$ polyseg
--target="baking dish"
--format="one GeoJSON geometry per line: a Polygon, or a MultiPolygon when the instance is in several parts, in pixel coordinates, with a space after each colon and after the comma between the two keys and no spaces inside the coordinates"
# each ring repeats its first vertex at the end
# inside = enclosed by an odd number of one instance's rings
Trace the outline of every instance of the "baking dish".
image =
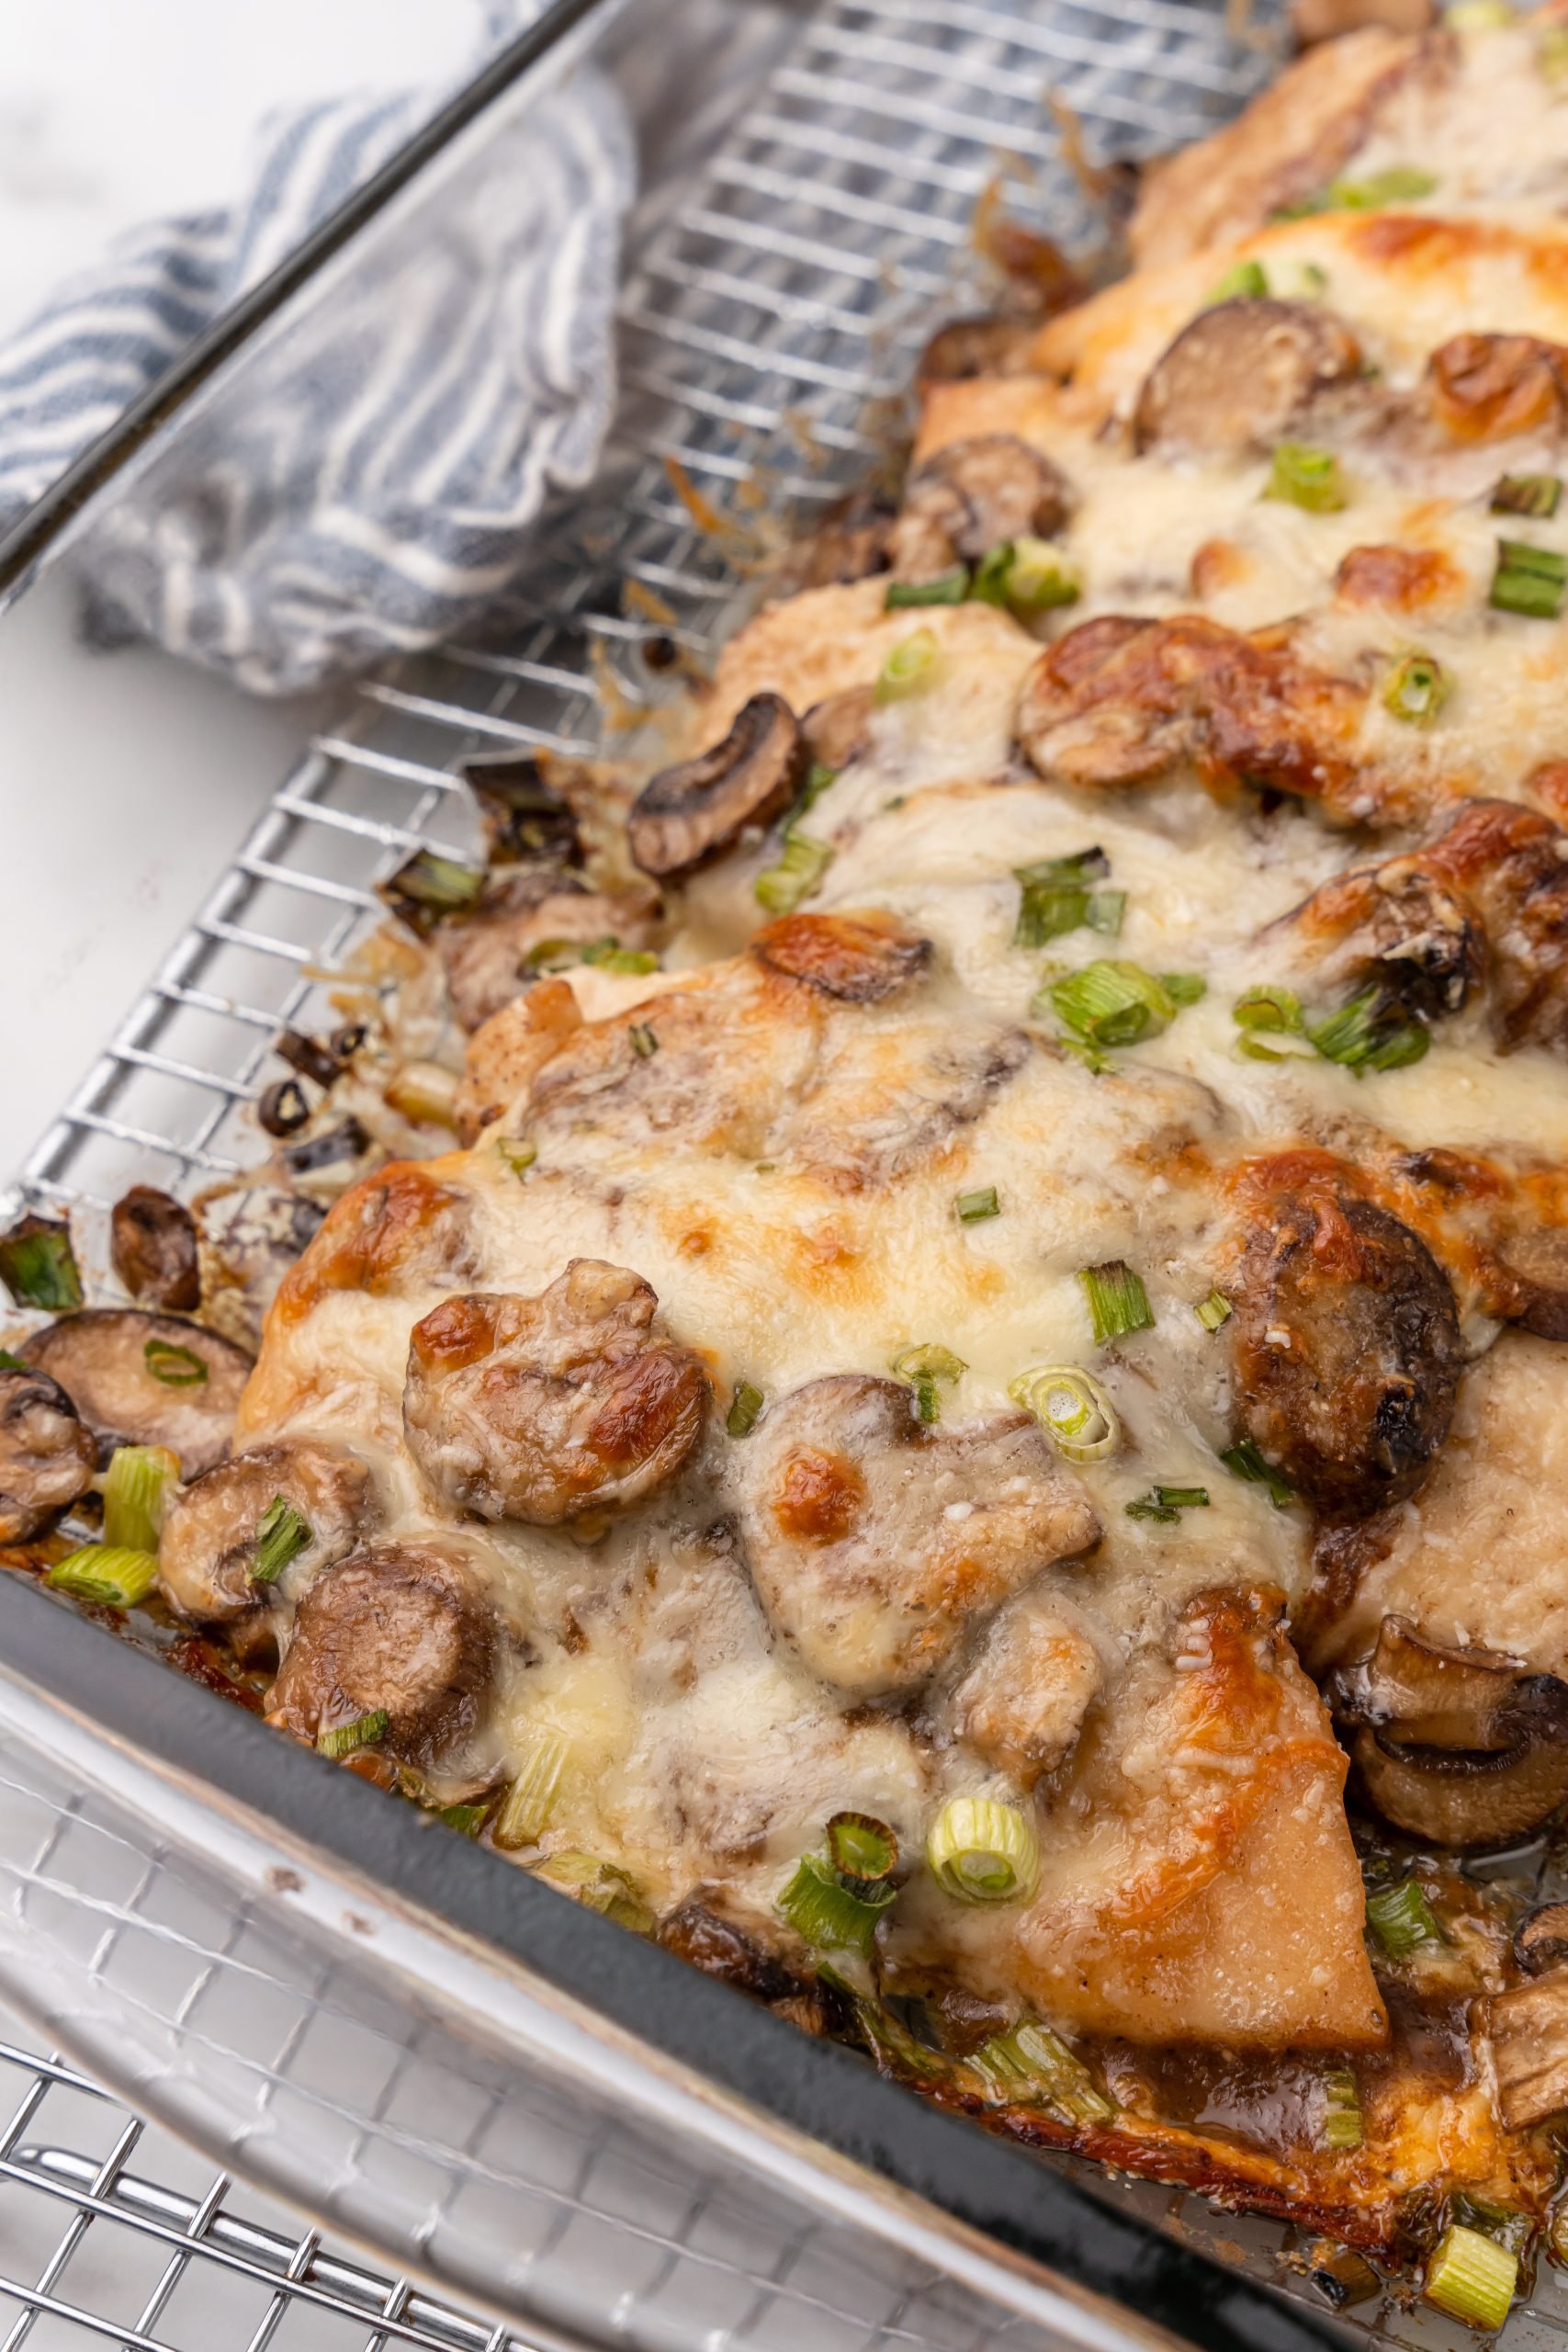
{"type": "MultiPolygon", "coordinates": [[[[611,71],[645,123],[649,183],[626,297],[626,392],[617,440],[582,508],[540,534],[541,557],[483,644],[431,657],[367,688],[341,730],[318,742],[28,1170],[37,1195],[103,1206],[130,1180],[192,1183],[254,1157],[243,1107],[276,1024],[294,1016],[367,912],[374,876],[421,840],[463,847],[453,767],[481,744],[585,746],[594,696],[615,707],[617,654],[654,624],[616,609],[608,590],[632,577],[697,641],[716,632],[738,591],[722,535],[695,529],[665,469],[670,457],[710,496],[761,480],[775,499],[818,500],[876,445],[865,403],[897,388],[903,346],[938,298],[1002,145],[1044,169],[1055,152],[1036,114],[1046,74],[1085,118],[1162,145],[1190,136],[1266,68],[1261,50],[1228,51],[1217,19],[1179,7],[1101,14],[931,6],[730,11],[716,47],[696,13],[563,6],[492,71],[283,286],[268,289],[9,546],[0,574],[14,582],[81,531],[107,549],[150,508],[178,508],[220,447],[227,402],[275,401],[346,304],[395,301],[399,272],[428,250],[434,218],[471,234],[503,197],[530,108],[569,71],[611,71]],[[704,54],[712,81],[675,116],[668,97],[675,64],[704,54]]],[[[248,1724],[215,1734],[204,1696],[95,1640],[30,1591],[6,1585],[6,1655],[17,1670],[97,1728],[84,1735],[15,1691],[18,1754],[51,1758],[56,1783],[75,1771],[119,1858],[148,1825],[231,1887],[248,1879],[263,1912],[303,1914],[283,1939],[354,1992],[389,1972],[436,2037],[476,2040],[494,2077],[564,2034],[562,1988],[583,1996],[570,2082],[584,2104],[597,2076],[616,2072],[622,2106],[660,2119],[671,2167],[682,2136],[844,2213],[991,2298],[990,2342],[1010,2306],[1051,2342],[1335,2342],[1333,2331],[1212,2273],[1112,2203],[919,2108],[840,2053],[810,2048],[708,1985],[458,1846],[416,1845],[424,1826],[278,1747],[248,1724]],[[942,2226],[801,2148],[801,2129],[949,2213],[942,2226]],[[487,1977],[467,1938],[518,1954],[532,1981],[487,1977]],[[1041,2262],[1071,2285],[1131,2305],[1122,2317],[1045,2282],[1041,2262]],[[288,1851],[235,1825],[230,1807],[258,1810],[288,1851]],[[96,1746],[105,1736],[161,1758],[162,1772],[96,1746]],[[773,2113],[737,2137],[729,2098],[773,2113]],[[633,2058],[618,2033],[646,2036],[664,2063],[633,2058]],[[447,1937],[404,1914],[404,1903],[447,1923],[447,1937]]],[[[576,2310],[519,2288],[500,2224],[432,2234],[416,2197],[373,2188],[344,2154],[333,2218],[396,2243],[486,2301],[592,2342],[624,2323],[593,2305],[580,2265],[576,2310]]],[[[82,1996],[64,2029],[131,2091],[127,2052],[154,2052],[82,1996]]],[[[17,1866],[18,1917],[47,1918],[70,1877],[50,1848],[17,1866]]],[[[64,1980],[23,1934],[13,1960],[25,1998],[58,2012],[64,1980]]],[[[216,2118],[184,2036],[185,2125],[228,2145],[233,2117],[216,2118]]],[[[301,2195],[299,2140],[280,2130],[242,2159],[301,2195]]],[[[131,1941],[125,1891],[96,1903],[108,1954],[131,1941]]],[[[1044,178],[1034,197],[1071,235],[1070,194],[1044,178]]],[[[378,2152],[389,2136],[364,2089],[357,2129],[378,2152]]],[[[278,2064],[259,2078],[269,2114],[288,2076],[278,2064]]],[[[936,2291],[917,2282],[900,2289],[906,2315],[936,2291]]]]}

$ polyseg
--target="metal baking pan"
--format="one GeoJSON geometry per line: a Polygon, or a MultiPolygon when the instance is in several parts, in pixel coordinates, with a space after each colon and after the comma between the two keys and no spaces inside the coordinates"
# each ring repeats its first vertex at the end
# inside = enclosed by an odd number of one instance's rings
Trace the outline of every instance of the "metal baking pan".
{"type": "MultiPolygon", "coordinates": [[[[276,1736],[16,1577],[0,1578],[0,1973],[9,1993],[98,2075],[231,2165],[556,2347],[1013,2347],[1201,2346],[1221,2352],[1450,2341],[1392,2301],[1333,2324],[1294,2297],[1278,2229],[1026,2153],[946,2114],[276,1736]]],[[[635,650],[654,630],[711,647],[748,591],[728,539],[694,526],[682,477],[716,504],[761,483],[772,509],[822,501],[873,457],[920,336],[966,272],[974,204],[996,175],[1068,242],[1089,226],[1041,96],[1053,87],[1103,153],[1145,153],[1201,134],[1271,70],[1267,42],[1183,0],[560,0],[275,277],[254,290],[0,546],[0,598],[17,595],[47,564],[196,495],[233,416],[279,400],[348,307],[396,303],[400,272],[502,225],[534,112],[573,74],[607,75],[635,117],[644,173],[623,295],[619,421],[595,484],[540,529],[526,571],[482,636],[364,683],[333,728],[307,745],[257,828],[21,1172],[25,1199],[73,1210],[89,1257],[106,1208],[132,1180],[192,1191],[260,1156],[246,1108],[280,1025],[309,1019],[316,978],[378,913],[373,882],[421,842],[463,851],[470,820],[455,769],[485,748],[592,745],[604,716],[653,691],[635,650]]]]}

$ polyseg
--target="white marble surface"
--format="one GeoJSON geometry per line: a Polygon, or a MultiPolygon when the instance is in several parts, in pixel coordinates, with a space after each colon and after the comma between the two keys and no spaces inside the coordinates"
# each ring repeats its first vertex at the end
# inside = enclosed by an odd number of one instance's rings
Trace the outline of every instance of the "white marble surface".
{"type": "MultiPolygon", "coordinates": [[[[0,1177],[16,1165],[197,905],[298,745],[301,714],[250,702],[149,650],[95,656],[74,642],[73,597],[57,578],[0,620],[0,808],[5,820],[6,979],[0,996],[0,1177]]],[[[250,130],[269,106],[340,90],[445,82],[460,70],[482,23],[478,0],[268,0],[265,8],[213,0],[0,0],[0,338],[67,273],[93,263],[113,233],[154,212],[213,204],[236,187],[250,130]]]]}

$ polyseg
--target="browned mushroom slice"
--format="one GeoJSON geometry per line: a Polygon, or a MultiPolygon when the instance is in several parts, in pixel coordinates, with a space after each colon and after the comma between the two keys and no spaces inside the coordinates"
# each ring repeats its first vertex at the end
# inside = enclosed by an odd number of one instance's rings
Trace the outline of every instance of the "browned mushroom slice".
{"type": "Polygon", "coordinates": [[[1028,1593],[1000,1611],[986,1632],[975,1660],[953,1694],[953,1718],[957,1736],[996,1769],[1028,1789],[1062,1762],[1077,1742],[1086,1713],[1102,1687],[1103,1671],[1098,1653],[1082,1630],[1045,1597],[1028,1593]]]}
{"type": "Polygon", "coordinates": [[[876,486],[859,488],[830,504],[816,529],[787,549],[776,582],[777,592],[787,593],[852,582],[886,570],[887,543],[894,514],[893,502],[876,486]]]}
{"type": "Polygon", "coordinates": [[[961,562],[977,562],[1002,542],[1023,536],[1051,537],[1063,525],[1069,508],[1069,487],[1066,477],[1053,461],[1017,435],[998,433],[953,442],[924,461],[910,476],[891,542],[895,571],[906,580],[932,576],[961,562]]]}
{"type": "Polygon", "coordinates": [[[1288,432],[1318,395],[1359,375],[1362,355],[1347,327],[1318,304],[1245,298],[1217,303],[1199,313],[1158,358],[1140,390],[1134,415],[1134,444],[1140,450],[1157,446],[1197,453],[1226,453],[1267,447],[1288,432]]]}
{"type": "Polygon", "coordinates": [[[433,1543],[367,1546],[323,1571],[301,1601],[284,1662],[267,1701],[268,1718],[297,1737],[312,1742],[368,1718],[385,1714],[386,1726],[376,1745],[401,1763],[435,1769],[476,1725],[493,1677],[499,1646],[494,1613],[466,1561],[433,1543]]]}
{"type": "Polygon", "coordinates": [[[459,772],[478,803],[484,831],[487,865],[538,860],[557,868],[580,865],[584,853],[576,820],[564,797],[550,785],[536,754],[519,754],[508,758],[466,762],[459,772]]]}
{"type": "Polygon", "coordinates": [[[1234,1306],[1231,1363],[1235,1428],[1321,1510],[1334,1519],[1361,1518],[1408,1497],[1420,1483],[1449,1430],[1461,1363],[1457,1309],[1448,1278],[1419,1238],[1388,1212],[1355,1198],[1302,1191],[1269,1201],[1249,1235],[1238,1266],[1225,1286],[1234,1306]]]}
{"type": "Polygon", "coordinates": [[[62,1318],[28,1340],[20,1352],[26,1362],[58,1381],[97,1441],[100,1464],[106,1464],[117,1446],[163,1444],[175,1452],[185,1477],[196,1478],[227,1455],[237,1406],[252,1368],[252,1358],[235,1344],[194,1322],[139,1310],[85,1309],[62,1318]]]}
{"type": "Polygon", "coordinates": [[[1568,1963],[1568,1903],[1555,1902],[1534,1907],[1519,1923],[1514,1933],[1512,1947],[1516,1963],[1525,1974],[1535,1975],[1568,1963]]]}
{"type": "Polygon", "coordinates": [[[716,1906],[717,1889],[689,1897],[659,1924],[658,1941],[694,1967],[770,2004],[799,1996],[809,1989],[807,1983],[792,1972],[750,1932],[725,1916],[716,1906]]]}
{"type": "Polygon", "coordinates": [[[425,1474],[451,1503],[492,1521],[508,1517],[544,1526],[632,1507],[678,1473],[699,1441],[709,1391],[701,1363],[691,1351],[652,1332],[657,1295],[637,1273],[594,1260],[573,1260],[562,1275],[536,1298],[479,1293],[446,1299],[412,1329],[404,1397],[404,1422],[411,1448],[425,1474]]]}
{"type": "Polygon", "coordinates": [[[147,1185],[133,1186],[114,1206],[111,1227],[111,1251],[114,1266],[133,1296],[146,1299],[151,1306],[179,1313],[193,1311],[200,1302],[197,1232],[192,1213],[168,1194],[147,1185]]]}
{"type": "Polygon", "coordinates": [[[1561,428],[1568,401],[1568,348],[1528,334],[1465,333],[1450,338],[1431,354],[1427,371],[1433,408],[1439,424],[1457,439],[1497,440],[1561,428]]]}
{"type": "Polygon", "coordinates": [[[1377,984],[1412,1014],[1429,1021],[1461,1011],[1485,971],[1485,942],[1465,901],[1427,872],[1419,857],[1408,856],[1335,878],[1259,935],[1260,945],[1285,944],[1321,989],[1377,984]]]}
{"type": "Polygon", "coordinates": [[[804,783],[808,760],[805,738],[790,706],[773,693],[755,695],[743,706],[726,739],[703,754],[656,774],[633,805],[627,822],[631,856],[645,872],[663,879],[691,873],[728,848],[747,827],[764,827],[789,807],[804,783]]]}
{"type": "Polygon", "coordinates": [[[92,1432],[84,1427],[68,1396],[51,1378],[37,1371],[0,1369],[0,1544],[20,1544],[41,1532],[60,1512],[89,1488],[97,1465],[97,1451],[92,1432]]]}
{"type": "Polygon", "coordinates": [[[801,722],[810,757],[816,763],[837,773],[869,750],[871,722],[876,708],[874,688],[869,684],[843,690],[811,707],[801,722]]]}
{"type": "Polygon", "coordinates": [[[1522,2132],[1568,2107],[1568,1967],[1555,1967],[1534,1982],[1493,1996],[1483,2007],[1495,2068],[1499,2116],[1505,2131],[1522,2132]]]}
{"type": "Polygon", "coordinates": [[[889,916],[794,914],[765,926],[751,942],[750,952],[769,968],[806,983],[832,998],[857,1003],[876,1002],[901,989],[929,967],[934,951],[931,940],[908,931],[889,916]]]}
{"type": "Polygon", "coordinates": [[[570,876],[543,866],[502,869],[489,883],[471,911],[439,924],[434,935],[454,1011],[465,1029],[472,1032],[525,988],[558,953],[569,962],[578,948],[613,937],[621,947],[642,948],[649,943],[659,902],[644,887],[606,893],[590,891],[570,876]]]}
{"type": "Polygon", "coordinates": [[[862,1698],[912,1688],[929,1677],[968,1629],[1051,1562],[1086,1551],[1100,1533],[1094,1512],[1032,1418],[1006,1413],[933,1430],[916,1419],[909,1390],[886,1379],[851,1374],[817,1379],[773,1404],[746,1443],[743,1464],[742,1530],[754,1584],[773,1622],[823,1679],[862,1698]]]}
{"type": "Polygon", "coordinates": [[[259,1446],[214,1467],[184,1489],[166,1516],[159,1548],[160,1577],[165,1596],[183,1614],[198,1623],[231,1623],[263,1609],[275,1595],[297,1596],[322,1569],[352,1550],[366,1532],[373,1506],[370,1475],[364,1464],[350,1454],[310,1440],[292,1440],[259,1446]],[[287,1558],[276,1573],[256,1577],[264,1522],[278,1498],[298,1516],[287,1558]]]}
{"type": "Polygon", "coordinates": [[[918,373],[921,383],[947,382],[1029,372],[1032,346],[1040,321],[1002,314],[985,314],[953,320],[940,329],[926,342],[918,373]]]}
{"type": "Polygon", "coordinates": [[[1496,1847],[1535,1830],[1568,1796],[1568,1685],[1498,1653],[1429,1643],[1401,1618],[1385,1618],[1371,1659],[1336,1671],[1327,1689],[1338,1720],[1354,1729],[1350,1751],[1369,1799],[1386,1820],[1410,1835],[1458,1849],[1496,1847]]]}
{"type": "Polygon", "coordinates": [[[1568,1046],[1568,832],[1543,814],[1506,801],[1483,800],[1472,802],[1442,834],[1415,857],[1437,887],[1458,893],[1471,908],[1488,945],[1488,1003],[1499,1047],[1506,1052],[1526,1045],[1559,1050],[1568,1046]]]}

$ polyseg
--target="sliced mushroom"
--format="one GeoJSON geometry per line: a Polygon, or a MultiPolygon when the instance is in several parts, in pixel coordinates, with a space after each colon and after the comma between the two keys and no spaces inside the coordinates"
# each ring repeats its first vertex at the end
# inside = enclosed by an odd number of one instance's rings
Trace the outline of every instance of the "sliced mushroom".
{"type": "Polygon", "coordinates": [[[816,529],[790,548],[781,568],[778,588],[785,594],[855,582],[886,570],[888,537],[895,510],[892,502],[878,486],[871,485],[856,489],[829,505],[816,529]]]}
{"type": "Polygon", "coordinates": [[[1568,2106],[1568,1967],[1555,1967],[1536,1981],[1493,1996],[1484,2006],[1496,2080],[1499,2118],[1506,2132],[1522,2132],[1542,2122],[1568,2106]]]}
{"type": "Polygon", "coordinates": [[[538,860],[552,869],[580,865],[584,851],[575,818],[564,797],[548,783],[537,756],[529,754],[465,763],[459,772],[477,801],[484,829],[486,865],[538,860]]]}
{"type": "Polygon", "coordinates": [[[1536,1975],[1568,1963],[1568,1903],[1557,1902],[1536,1906],[1520,1922],[1511,1941],[1516,1965],[1526,1974],[1536,1975]]]}
{"type": "Polygon", "coordinates": [[[1330,1679],[1327,1696],[1340,1722],[1353,1728],[1351,1754],[1370,1800],[1385,1819],[1410,1835],[1458,1849],[1496,1847],[1537,1829],[1568,1795],[1568,1684],[1495,1652],[1436,1645],[1396,1616],[1384,1619],[1371,1659],[1339,1670],[1330,1679]]]}
{"type": "Polygon", "coordinates": [[[870,746],[870,726],[876,708],[874,687],[862,684],[831,695],[809,708],[801,723],[812,761],[837,773],[864,754],[870,746]]]}
{"type": "Polygon", "coordinates": [[[265,1610],[276,1596],[292,1600],[324,1568],[351,1551],[367,1531],[374,1504],[370,1473],[357,1457],[302,1438],[259,1446],[214,1467],[184,1489],[167,1513],[159,1547],[160,1577],[165,1595],[177,1610],[195,1622],[232,1623],[265,1610]],[[275,1580],[254,1581],[262,1521],[279,1498],[299,1515],[306,1539],[275,1580]]]}
{"type": "Polygon", "coordinates": [[[885,915],[836,916],[796,913],[780,919],[763,928],[751,942],[750,952],[770,969],[804,982],[833,999],[857,1003],[876,1002],[902,989],[929,967],[934,952],[931,942],[885,915]]]}
{"type": "Polygon", "coordinates": [[[491,1521],[508,1517],[545,1526],[631,1508],[676,1476],[701,1435],[710,1389],[697,1356],[651,1330],[658,1302],[652,1288],[636,1273],[595,1260],[573,1260],[561,1276],[536,1298],[476,1293],[446,1299],[413,1328],[404,1394],[404,1423],[411,1449],[426,1475],[449,1501],[491,1521]]]}
{"type": "Polygon", "coordinates": [[[1568,1046],[1568,832],[1545,815],[1508,801],[1479,800],[1468,804],[1447,830],[1411,860],[1467,905],[1488,946],[1488,1009],[1499,1050],[1508,1052],[1527,1045],[1557,1051],[1568,1046]]]}
{"type": "Polygon", "coordinates": [[[645,887],[604,893],[589,890],[573,876],[541,865],[502,868],[488,883],[471,911],[440,923],[434,935],[454,1011],[462,1026],[470,1033],[521,992],[548,961],[553,947],[567,952],[613,936],[621,947],[644,948],[651,940],[659,901],[645,887]]]}
{"type": "Polygon", "coordinates": [[[164,1444],[176,1453],[185,1477],[197,1477],[227,1455],[236,1409],[253,1364],[246,1351],[209,1329],[175,1317],[139,1310],[85,1309],[62,1318],[28,1340],[20,1352],[27,1363],[58,1381],[97,1441],[100,1465],[121,1445],[164,1444]]]}
{"type": "Polygon", "coordinates": [[[1134,413],[1134,444],[1141,450],[1157,447],[1198,453],[1228,453],[1269,447],[1291,429],[1316,397],[1360,374],[1361,354],[1348,328],[1320,304],[1245,297],[1215,304],[1201,311],[1168,347],[1144,381],[1134,413]]]}
{"type": "Polygon", "coordinates": [[[938,330],[925,344],[918,376],[922,384],[969,380],[976,378],[1013,375],[1029,371],[1032,345],[1038,332],[1039,320],[995,313],[955,319],[938,330]]]}
{"type": "Polygon", "coordinates": [[[328,1568],[310,1586],[300,1604],[285,1660],[267,1700],[268,1720],[307,1742],[381,1712],[388,1722],[377,1747],[401,1763],[435,1770],[475,1728],[493,1678],[500,1645],[494,1614],[470,1567],[457,1553],[430,1543],[367,1546],[328,1568]]]}
{"type": "Polygon", "coordinates": [[[1561,428],[1568,402],[1568,348],[1528,334],[1466,333],[1451,337],[1430,355],[1427,373],[1433,408],[1439,424],[1457,439],[1497,440],[1561,428]]]}
{"type": "Polygon", "coordinates": [[[916,580],[938,574],[962,562],[977,562],[1004,541],[1024,536],[1053,537],[1066,518],[1071,495],[1066,478],[1052,460],[1016,435],[1001,433],[980,435],[949,444],[921,464],[910,476],[890,544],[895,570],[901,578],[916,580]]]}
{"type": "Polygon", "coordinates": [[[89,1488],[97,1467],[97,1450],[92,1433],[83,1425],[68,1396],[53,1380],[39,1371],[0,1369],[0,1544],[25,1542],[44,1531],[55,1517],[89,1488]]]}
{"type": "Polygon", "coordinates": [[[750,1932],[727,1917],[716,1907],[720,1891],[713,1888],[689,1897],[659,1924],[658,1941],[696,1968],[770,2004],[799,1996],[807,1987],[806,1982],[788,1969],[750,1932]]]}
{"type": "Polygon", "coordinates": [[[146,1299],[150,1306],[178,1313],[192,1312],[200,1302],[199,1256],[196,1221],[191,1212],[170,1195],[149,1185],[133,1186],[114,1206],[111,1226],[111,1254],[115,1268],[133,1296],[146,1299]]]}
{"type": "Polygon", "coordinates": [[[1303,1192],[1274,1198],[1252,1230],[1227,1291],[1235,1310],[1231,1323],[1233,1408],[1237,1436],[1254,1443],[1325,1515],[1357,1520],[1404,1499],[1416,1489],[1448,1433],[1462,1361],[1457,1310],[1449,1280],[1419,1237],[1385,1211],[1350,1196],[1303,1192]]]}
{"type": "Polygon", "coordinates": [[[852,1373],[815,1380],[772,1405],[747,1442],[742,1464],[742,1532],[756,1589],[772,1620],[817,1674],[863,1699],[914,1687],[930,1676],[966,1632],[1052,1561],[1087,1551],[1100,1533],[1096,1516],[1032,1417],[1007,1413],[931,1429],[916,1419],[909,1390],[892,1381],[852,1373]]]}
{"type": "Polygon", "coordinates": [[[995,1768],[1026,1789],[1060,1764],[1075,1745],[1089,1710],[1103,1685],[1103,1670],[1098,1653],[1080,1627],[1043,1595],[1024,1594],[1000,1611],[987,1630],[974,1662],[953,1693],[953,1721],[958,1736],[995,1768]]]}
{"type": "Polygon", "coordinates": [[[1374,868],[1337,876],[1258,935],[1260,946],[1285,945],[1322,989],[1378,984],[1412,1015],[1429,1021],[1460,1012],[1485,970],[1485,941],[1465,901],[1427,870],[1418,856],[1404,856],[1374,868]]]}
{"type": "Polygon", "coordinates": [[[808,760],[805,737],[790,706],[775,694],[754,695],[743,707],[726,738],[703,754],[656,774],[634,803],[626,823],[632,857],[644,872],[664,879],[691,873],[728,848],[747,827],[764,827],[789,808],[804,783],[808,760]]]}

